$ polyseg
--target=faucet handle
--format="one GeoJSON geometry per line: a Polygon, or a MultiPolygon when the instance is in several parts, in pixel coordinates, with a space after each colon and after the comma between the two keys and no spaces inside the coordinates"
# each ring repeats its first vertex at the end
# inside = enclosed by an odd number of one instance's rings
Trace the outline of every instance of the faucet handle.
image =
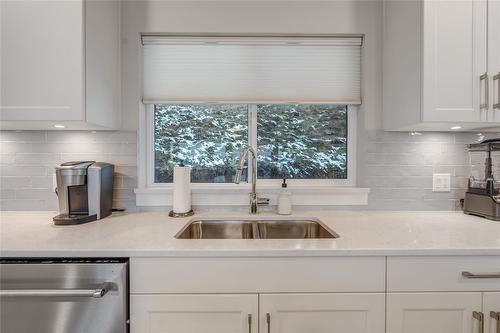
{"type": "Polygon", "coordinates": [[[268,198],[258,197],[257,200],[257,205],[269,205],[270,201],[270,199],[268,198]]]}

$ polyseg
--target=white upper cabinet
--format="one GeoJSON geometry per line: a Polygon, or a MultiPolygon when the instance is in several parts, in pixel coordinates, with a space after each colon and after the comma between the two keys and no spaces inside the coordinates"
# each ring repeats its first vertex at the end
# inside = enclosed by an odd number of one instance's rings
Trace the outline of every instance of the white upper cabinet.
{"type": "Polygon", "coordinates": [[[119,116],[119,97],[120,87],[119,76],[120,64],[119,31],[120,5],[119,1],[0,1],[1,74],[0,115],[2,129],[54,129],[53,124],[61,123],[69,129],[109,129],[118,128],[121,120],[119,116]]]}
{"type": "Polygon", "coordinates": [[[451,121],[470,122],[479,122],[483,120],[480,105],[486,102],[480,100],[479,92],[480,88],[480,75],[487,73],[486,55],[487,51],[486,44],[486,2],[481,0],[457,1],[425,1],[423,5],[423,105],[423,120],[431,122],[447,122],[451,121]]]}
{"type": "Polygon", "coordinates": [[[76,1],[56,2],[3,1],[0,3],[1,17],[1,93],[2,120],[24,120],[28,119],[36,121],[51,120],[80,120],[84,117],[83,103],[83,78],[84,46],[81,39],[84,35],[82,9],[83,3],[76,1]]]}
{"type": "Polygon", "coordinates": [[[449,130],[454,126],[461,126],[464,130],[477,128],[498,126],[500,120],[493,117],[488,99],[489,72],[488,65],[488,35],[492,39],[500,40],[500,30],[488,30],[488,0],[472,0],[444,1],[424,0],[422,1],[385,1],[384,6],[384,91],[383,96],[385,129],[405,131],[416,130],[449,130]]]}

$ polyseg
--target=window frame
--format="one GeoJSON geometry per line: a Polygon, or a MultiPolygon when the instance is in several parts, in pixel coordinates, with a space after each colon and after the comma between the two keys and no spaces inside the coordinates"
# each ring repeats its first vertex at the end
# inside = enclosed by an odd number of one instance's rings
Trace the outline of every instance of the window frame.
{"type": "MultiPolygon", "coordinates": [[[[347,163],[348,167],[347,174],[348,179],[291,179],[287,180],[288,184],[294,187],[306,188],[307,187],[355,187],[356,183],[357,137],[357,119],[358,105],[347,105],[347,163]]],[[[144,109],[143,125],[140,121],[140,132],[139,137],[145,144],[145,154],[138,154],[139,176],[139,185],[144,188],[159,189],[172,189],[172,183],[155,183],[154,178],[154,104],[145,104],[144,109]]],[[[248,107],[248,142],[252,147],[257,148],[257,104],[251,104],[245,103],[248,107]]],[[[248,187],[248,183],[242,181],[240,184],[226,183],[191,183],[191,189],[240,189],[248,187]]],[[[281,179],[261,179],[257,178],[257,186],[264,188],[272,188],[279,187],[282,181],[281,179]]],[[[251,167],[251,163],[247,163],[249,168],[248,173],[252,172],[251,167]]],[[[190,103],[193,104],[205,104],[203,103],[190,103]]]]}

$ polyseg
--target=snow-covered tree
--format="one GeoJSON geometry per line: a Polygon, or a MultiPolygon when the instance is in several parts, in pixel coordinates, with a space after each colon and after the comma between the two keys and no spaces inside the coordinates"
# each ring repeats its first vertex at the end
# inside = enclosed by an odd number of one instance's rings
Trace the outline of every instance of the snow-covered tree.
{"type": "MultiPolygon", "coordinates": [[[[343,106],[319,105],[259,105],[257,130],[258,134],[258,170],[259,178],[280,178],[284,176],[292,178],[346,178],[347,166],[347,108],[343,106]]],[[[192,182],[232,182],[240,150],[248,144],[248,122],[246,105],[214,105],[156,105],[154,122],[155,170],[155,181],[160,182],[172,182],[172,166],[183,164],[192,166],[192,182]]]]}

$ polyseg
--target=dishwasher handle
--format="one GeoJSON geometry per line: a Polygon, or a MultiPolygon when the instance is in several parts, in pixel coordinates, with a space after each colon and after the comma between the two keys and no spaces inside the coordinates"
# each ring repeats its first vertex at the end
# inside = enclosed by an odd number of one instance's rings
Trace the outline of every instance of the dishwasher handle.
{"type": "Polygon", "coordinates": [[[105,282],[97,288],[93,289],[33,289],[11,290],[0,290],[0,297],[81,297],[102,298],[111,290],[113,289],[114,284],[110,282],[105,282]]]}
{"type": "Polygon", "coordinates": [[[472,273],[467,271],[463,271],[461,275],[465,278],[470,279],[487,279],[500,278],[500,272],[496,273],[472,273]]]}

